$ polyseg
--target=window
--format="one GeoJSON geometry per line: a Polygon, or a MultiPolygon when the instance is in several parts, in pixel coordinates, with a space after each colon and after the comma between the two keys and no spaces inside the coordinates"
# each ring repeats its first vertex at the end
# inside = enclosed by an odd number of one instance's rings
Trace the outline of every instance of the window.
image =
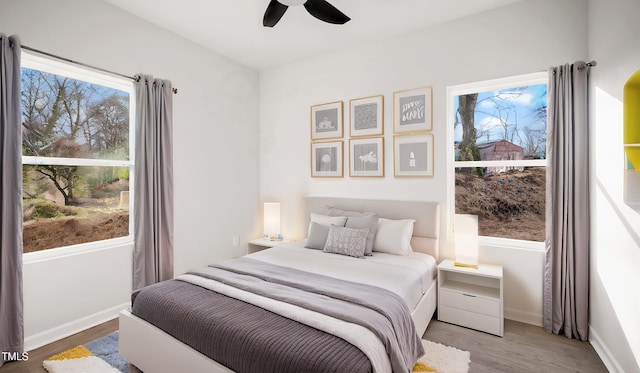
{"type": "Polygon", "coordinates": [[[479,235],[485,243],[489,241],[519,240],[521,245],[526,245],[525,241],[534,242],[545,242],[546,158],[547,90],[547,72],[448,88],[448,128],[450,143],[449,156],[451,167],[449,176],[450,194],[450,206],[455,206],[450,213],[478,215],[479,235]]]}
{"type": "Polygon", "coordinates": [[[22,57],[22,153],[23,175],[23,234],[24,254],[81,244],[82,250],[101,241],[115,239],[132,240],[132,221],[129,217],[132,198],[133,151],[131,141],[133,137],[132,114],[133,83],[125,78],[116,78],[106,74],[23,52],[22,57]]]}

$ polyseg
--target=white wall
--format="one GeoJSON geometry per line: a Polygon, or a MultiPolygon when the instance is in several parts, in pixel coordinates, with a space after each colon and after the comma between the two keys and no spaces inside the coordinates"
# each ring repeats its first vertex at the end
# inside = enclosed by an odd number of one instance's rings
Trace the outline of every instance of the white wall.
{"type": "Polygon", "coordinates": [[[25,336],[25,349],[29,350],[111,319],[121,310],[129,305],[132,280],[131,270],[126,270],[132,266],[132,245],[126,244],[42,260],[26,257],[23,272],[25,336]]]}
{"type": "MultiPolygon", "coordinates": [[[[260,77],[261,200],[280,200],[283,204],[283,235],[294,238],[302,238],[303,228],[297,207],[302,196],[328,196],[438,201],[445,207],[448,199],[446,145],[446,87],[454,85],[543,71],[550,66],[587,58],[586,21],[586,2],[578,0],[556,1],[526,1],[471,17],[433,27],[389,40],[378,40],[374,43],[299,61],[262,71],[260,77]],[[310,139],[309,109],[311,105],[344,100],[346,116],[350,99],[383,94],[385,99],[385,177],[381,179],[349,178],[348,173],[348,130],[345,136],[345,177],[341,179],[311,179],[310,174],[310,139]],[[433,178],[403,179],[393,177],[393,92],[423,86],[433,86],[433,131],[435,142],[435,169],[433,178]]],[[[505,313],[507,317],[540,325],[542,318],[542,252],[500,247],[481,247],[481,261],[505,265],[505,313]]],[[[444,239],[441,255],[452,258],[451,244],[444,239]]],[[[442,224],[441,236],[446,237],[446,224],[442,224]]]]}
{"type": "Polygon", "coordinates": [[[640,320],[637,315],[640,308],[640,214],[623,203],[623,180],[624,152],[621,145],[623,129],[622,110],[623,87],[628,78],[640,68],[640,25],[637,21],[637,16],[640,12],[640,3],[636,0],[613,0],[605,2],[590,0],[588,9],[589,19],[589,55],[599,63],[591,72],[593,110],[591,127],[593,149],[592,196],[592,215],[593,237],[592,242],[590,339],[611,372],[640,372],[640,320]]]}
{"type": "MultiPolygon", "coordinates": [[[[255,212],[259,201],[258,116],[258,73],[99,0],[3,0],[0,15],[0,31],[7,35],[18,34],[25,45],[74,60],[131,76],[140,72],[171,80],[180,91],[174,98],[175,258],[175,274],[182,273],[192,267],[245,253],[247,240],[252,238],[255,212]],[[241,236],[241,246],[232,247],[232,235],[241,236]]],[[[101,312],[116,309],[128,301],[130,290],[113,284],[131,277],[131,263],[119,248],[106,252],[88,254],[68,259],[24,264],[25,326],[27,341],[58,337],[76,327],[59,330],[60,326],[84,318],[88,320],[101,312]]]]}

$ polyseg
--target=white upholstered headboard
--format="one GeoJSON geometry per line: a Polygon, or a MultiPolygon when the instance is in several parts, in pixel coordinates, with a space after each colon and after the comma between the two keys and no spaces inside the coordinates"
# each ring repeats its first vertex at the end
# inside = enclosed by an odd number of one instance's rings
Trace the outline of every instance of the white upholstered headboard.
{"type": "Polygon", "coordinates": [[[369,211],[378,213],[380,217],[391,219],[415,219],[413,235],[411,243],[413,251],[426,253],[434,257],[438,262],[439,256],[439,242],[440,220],[439,204],[434,202],[360,199],[325,197],[305,197],[304,204],[305,227],[309,226],[310,213],[326,214],[326,206],[331,206],[346,210],[357,211],[369,211]]]}

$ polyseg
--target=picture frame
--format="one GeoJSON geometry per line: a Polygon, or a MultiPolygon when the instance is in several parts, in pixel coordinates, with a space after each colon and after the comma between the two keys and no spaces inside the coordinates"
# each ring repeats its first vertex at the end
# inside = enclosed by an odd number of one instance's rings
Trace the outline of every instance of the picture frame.
{"type": "Polygon", "coordinates": [[[370,137],[368,138],[349,139],[350,156],[349,175],[352,177],[384,177],[384,137],[370,137]]]}
{"type": "Polygon", "coordinates": [[[323,140],[343,137],[343,101],[337,101],[329,103],[316,105],[310,107],[311,131],[311,140],[323,140]]]}
{"type": "Polygon", "coordinates": [[[394,136],[394,177],[433,177],[434,173],[434,139],[432,134],[416,134],[414,135],[398,135],[394,136]]]}
{"type": "Polygon", "coordinates": [[[311,143],[311,177],[317,177],[338,178],[343,177],[343,141],[332,141],[328,142],[317,142],[311,143]]]}
{"type": "Polygon", "coordinates": [[[398,133],[423,132],[432,130],[432,86],[394,92],[394,132],[398,133]]]}
{"type": "Polygon", "coordinates": [[[380,136],[384,134],[384,99],[383,95],[377,95],[350,100],[350,137],[380,136]]]}

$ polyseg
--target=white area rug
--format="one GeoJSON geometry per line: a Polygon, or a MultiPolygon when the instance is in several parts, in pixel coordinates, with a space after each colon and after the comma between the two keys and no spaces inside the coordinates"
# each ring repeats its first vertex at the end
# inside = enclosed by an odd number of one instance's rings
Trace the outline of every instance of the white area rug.
{"type": "Polygon", "coordinates": [[[413,372],[422,372],[453,373],[468,373],[470,361],[470,352],[461,350],[456,348],[425,340],[421,340],[425,350],[425,354],[419,361],[427,366],[428,369],[418,370],[418,366],[415,366],[413,372]]]}
{"type": "Polygon", "coordinates": [[[50,373],[120,373],[119,370],[111,366],[106,362],[98,357],[94,356],[86,356],[88,357],[75,358],[60,360],[47,360],[43,362],[43,367],[50,373]]]}

